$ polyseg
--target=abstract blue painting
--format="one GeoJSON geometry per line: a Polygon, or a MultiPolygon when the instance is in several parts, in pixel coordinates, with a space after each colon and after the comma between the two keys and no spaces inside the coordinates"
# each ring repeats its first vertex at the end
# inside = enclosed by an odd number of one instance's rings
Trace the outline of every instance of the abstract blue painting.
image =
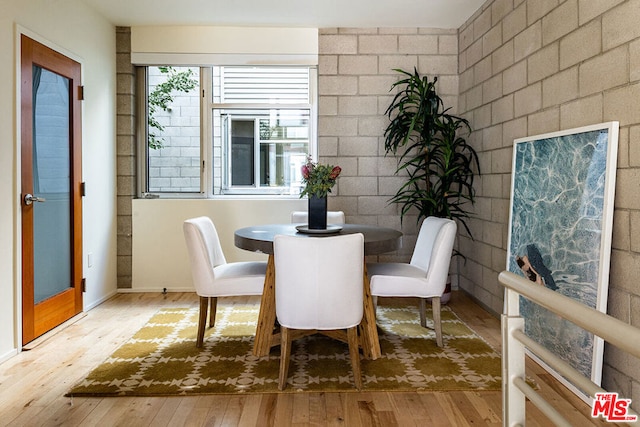
{"type": "MultiPolygon", "coordinates": [[[[606,312],[611,241],[618,135],[618,122],[612,122],[514,140],[507,270],[525,277],[537,284],[579,301],[602,312],[606,312]]],[[[546,347],[597,384],[601,382],[603,343],[601,339],[524,298],[520,298],[520,314],[525,320],[525,334],[546,347]]]]}

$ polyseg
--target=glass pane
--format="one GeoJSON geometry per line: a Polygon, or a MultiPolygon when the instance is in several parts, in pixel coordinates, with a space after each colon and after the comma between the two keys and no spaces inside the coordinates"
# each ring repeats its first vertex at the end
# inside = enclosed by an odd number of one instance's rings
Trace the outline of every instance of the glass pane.
{"type": "Polygon", "coordinates": [[[302,112],[301,116],[296,116],[294,112],[279,112],[274,112],[275,117],[260,119],[260,137],[261,141],[269,140],[274,141],[288,141],[292,140],[305,141],[309,140],[308,112],[302,112]]]}
{"type": "Polygon", "coordinates": [[[199,192],[201,188],[200,179],[200,102],[199,67],[148,67],[148,192],[199,192]]]}
{"type": "Polygon", "coordinates": [[[68,79],[34,65],[33,70],[33,103],[34,107],[33,126],[33,164],[34,196],[47,200],[42,203],[34,203],[34,301],[38,303],[71,287],[71,253],[72,247],[71,234],[71,215],[72,209],[70,167],[70,96],[68,79]]]}
{"type": "Polygon", "coordinates": [[[302,185],[302,180],[300,168],[305,162],[309,149],[310,132],[309,127],[309,112],[305,110],[271,110],[269,116],[259,120],[260,126],[260,187],[287,187],[289,194],[298,194],[302,185]]]}
{"type": "Polygon", "coordinates": [[[254,120],[233,120],[231,127],[231,158],[232,164],[231,173],[232,185],[237,186],[247,186],[254,185],[254,145],[255,141],[254,124],[254,120]]]}
{"type": "Polygon", "coordinates": [[[263,187],[289,187],[289,194],[297,194],[302,185],[302,181],[301,168],[305,161],[308,151],[308,145],[299,143],[261,143],[260,148],[260,170],[261,180],[260,185],[263,187]]]}

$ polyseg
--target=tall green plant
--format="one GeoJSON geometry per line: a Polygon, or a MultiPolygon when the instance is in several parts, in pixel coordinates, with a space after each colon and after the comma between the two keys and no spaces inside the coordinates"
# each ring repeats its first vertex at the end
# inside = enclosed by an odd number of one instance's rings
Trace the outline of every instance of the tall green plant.
{"type": "Polygon", "coordinates": [[[411,73],[396,68],[404,76],[392,86],[391,91],[398,90],[385,113],[391,120],[384,133],[386,153],[399,154],[396,174],[406,174],[407,179],[390,201],[401,206],[401,217],[415,209],[419,220],[428,216],[444,217],[458,220],[472,236],[466,221],[470,217],[466,202],[475,203],[474,169],[480,172],[478,157],[476,152],[463,135],[471,133],[471,127],[466,119],[450,114],[436,90],[437,76],[431,82],[427,76],[420,76],[417,70],[411,73]]]}
{"type": "Polygon", "coordinates": [[[193,77],[193,72],[190,68],[179,72],[175,68],[168,66],[158,67],[160,72],[167,75],[166,81],[159,83],[149,95],[148,100],[148,125],[149,129],[148,138],[148,144],[151,149],[159,149],[163,147],[164,141],[157,133],[163,132],[165,128],[158,120],[154,114],[160,110],[168,111],[173,100],[173,92],[177,91],[187,93],[193,89],[198,85],[198,81],[193,77]]]}

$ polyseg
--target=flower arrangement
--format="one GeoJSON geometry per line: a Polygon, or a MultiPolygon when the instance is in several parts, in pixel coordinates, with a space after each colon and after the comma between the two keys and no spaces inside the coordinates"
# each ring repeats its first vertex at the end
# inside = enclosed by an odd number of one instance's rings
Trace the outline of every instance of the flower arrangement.
{"type": "Polygon", "coordinates": [[[338,166],[318,164],[312,161],[311,156],[307,156],[307,161],[301,168],[303,180],[302,181],[305,186],[300,194],[300,198],[306,195],[321,198],[326,196],[330,192],[341,172],[341,168],[338,166]]]}

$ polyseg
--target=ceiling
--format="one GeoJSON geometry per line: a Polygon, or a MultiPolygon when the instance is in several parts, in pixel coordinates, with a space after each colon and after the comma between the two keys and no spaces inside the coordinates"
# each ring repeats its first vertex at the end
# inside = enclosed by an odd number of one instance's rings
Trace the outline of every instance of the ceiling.
{"type": "Polygon", "coordinates": [[[370,28],[375,27],[421,27],[458,29],[487,0],[225,0],[83,0],[117,26],[161,25],[269,26],[325,28],[340,27],[370,28]]]}

